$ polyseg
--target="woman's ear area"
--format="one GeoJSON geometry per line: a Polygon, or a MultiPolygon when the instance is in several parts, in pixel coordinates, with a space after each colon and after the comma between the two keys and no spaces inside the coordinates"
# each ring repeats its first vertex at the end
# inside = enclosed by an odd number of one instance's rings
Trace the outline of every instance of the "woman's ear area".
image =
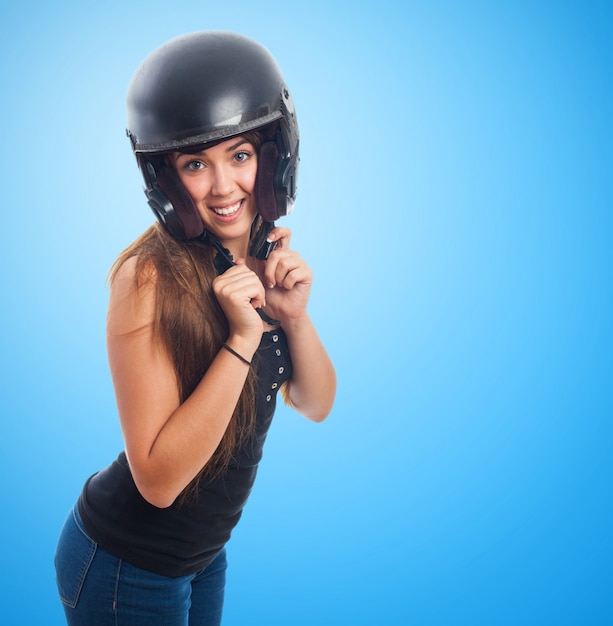
{"type": "Polygon", "coordinates": [[[279,153],[275,142],[269,141],[263,143],[259,151],[258,164],[258,168],[254,190],[254,194],[258,211],[265,221],[269,222],[273,222],[280,217],[274,182],[274,177],[279,153]]]}

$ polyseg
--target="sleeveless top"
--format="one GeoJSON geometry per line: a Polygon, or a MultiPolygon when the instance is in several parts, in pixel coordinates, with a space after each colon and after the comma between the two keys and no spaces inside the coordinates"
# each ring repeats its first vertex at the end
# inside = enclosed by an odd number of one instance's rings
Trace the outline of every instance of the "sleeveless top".
{"type": "Polygon", "coordinates": [[[137,490],[124,452],[109,466],[90,477],[86,482],[78,501],[79,512],[90,538],[103,549],[137,567],[169,577],[175,577],[196,573],[208,565],[228,540],[241,515],[255,479],[258,465],[262,457],[263,447],[276,405],[276,397],[279,386],[290,378],[292,368],[285,334],[280,329],[264,333],[252,363],[257,373],[256,405],[257,409],[255,428],[251,436],[235,454],[227,470],[221,475],[212,479],[203,477],[195,494],[166,508],[160,509],[148,503],[137,490]]]}

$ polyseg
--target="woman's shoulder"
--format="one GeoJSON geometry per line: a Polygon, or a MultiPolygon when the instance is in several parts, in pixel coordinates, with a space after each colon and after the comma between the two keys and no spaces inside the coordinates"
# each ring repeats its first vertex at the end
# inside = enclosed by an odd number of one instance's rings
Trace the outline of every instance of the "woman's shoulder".
{"type": "Polygon", "coordinates": [[[153,323],[155,314],[155,296],[156,274],[155,267],[151,261],[142,262],[137,255],[129,257],[116,267],[110,282],[110,294],[107,321],[107,334],[116,336],[125,335],[149,326],[153,323]]]}
{"type": "Polygon", "coordinates": [[[157,275],[156,265],[151,257],[145,254],[134,253],[124,258],[119,258],[113,268],[110,278],[110,282],[111,290],[115,285],[126,288],[132,285],[137,288],[141,288],[155,283],[157,275]]]}

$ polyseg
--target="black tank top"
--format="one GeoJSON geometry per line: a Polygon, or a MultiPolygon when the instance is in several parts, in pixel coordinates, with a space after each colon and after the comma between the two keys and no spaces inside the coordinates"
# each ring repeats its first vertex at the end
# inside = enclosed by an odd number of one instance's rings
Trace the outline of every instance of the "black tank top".
{"type": "Polygon", "coordinates": [[[165,576],[174,577],[196,573],[208,565],[228,540],[239,519],[254,482],[263,447],[276,405],[276,394],[281,384],[291,377],[291,362],[284,332],[280,329],[265,333],[252,362],[258,376],[256,425],[252,435],[232,461],[226,472],[218,478],[201,480],[197,493],[180,503],[176,502],[168,508],[160,509],[148,503],[137,490],[124,452],[109,466],[88,479],[80,496],[78,506],[85,527],[93,540],[102,548],[136,566],[165,576]]]}

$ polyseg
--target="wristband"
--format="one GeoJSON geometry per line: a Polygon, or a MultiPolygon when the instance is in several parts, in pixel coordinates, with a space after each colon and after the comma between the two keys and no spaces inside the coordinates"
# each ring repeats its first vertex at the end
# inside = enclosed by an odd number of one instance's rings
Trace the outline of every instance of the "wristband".
{"type": "Polygon", "coordinates": [[[229,352],[235,356],[241,361],[246,364],[246,365],[251,366],[251,362],[246,359],[238,353],[225,343],[221,345],[224,348],[229,352]]]}

